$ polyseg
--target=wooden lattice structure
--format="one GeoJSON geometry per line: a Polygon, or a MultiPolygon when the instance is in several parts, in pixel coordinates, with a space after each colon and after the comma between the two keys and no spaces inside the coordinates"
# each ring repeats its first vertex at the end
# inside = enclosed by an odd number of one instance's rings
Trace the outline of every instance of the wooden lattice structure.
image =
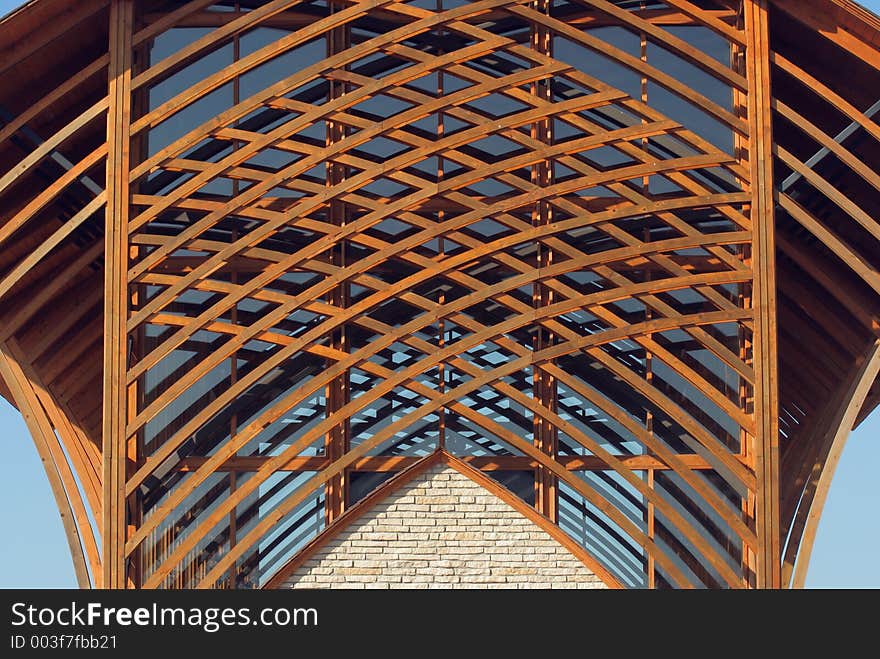
{"type": "Polygon", "coordinates": [[[538,513],[535,518],[575,542],[611,585],[634,587],[775,587],[802,584],[822,505],[846,435],[880,402],[880,222],[880,19],[847,0],[433,0],[409,2],[390,0],[35,0],[0,21],[0,392],[26,416],[61,511],[81,585],[104,587],[258,587],[273,584],[302,551],[438,455],[452,456],[538,513]]]}

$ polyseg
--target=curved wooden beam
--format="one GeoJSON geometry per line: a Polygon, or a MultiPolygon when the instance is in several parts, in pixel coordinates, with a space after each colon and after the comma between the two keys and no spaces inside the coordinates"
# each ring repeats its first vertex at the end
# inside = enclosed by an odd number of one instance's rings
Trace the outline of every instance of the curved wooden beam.
{"type": "Polygon", "coordinates": [[[822,439],[822,444],[828,447],[821,464],[816,464],[805,489],[804,502],[799,506],[796,521],[796,530],[804,529],[798,546],[797,559],[791,583],[794,588],[804,588],[808,571],[810,559],[823,509],[844,447],[867,395],[880,373],[880,339],[878,339],[864,355],[862,364],[854,376],[841,400],[841,404],[835,412],[829,432],[822,439]]]}
{"type": "MultiPolygon", "coordinates": [[[[677,527],[682,530],[685,536],[723,573],[727,571],[727,578],[734,583],[738,580],[700,536],[696,534],[677,512],[661,499],[627,468],[620,459],[604,450],[599,444],[558,416],[539,404],[535,400],[503,382],[499,381],[491,385],[502,394],[526,408],[566,434],[603,461],[639,492],[677,527]]],[[[639,437],[654,454],[663,459],[689,484],[707,500],[732,528],[738,532],[750,546],[754,546],[754,535],[736,515],[698,478],[692,477],[688,468],[668,450],[632,423],[631,418],[620,421],[639,437]]],[[[489,424],[484,416],[457,402],[449,408],[509,443],[525,450],[520,439],[495,424],[489,424]]],[[[395,374],[369,361],[360,362],[361,369],[382,379],[390,379],[395,374]]],[[[403,385],[427,400],[436,398],[439,394],[421,384],[415,379],[403,385]]],[[[480,376],[480,370],[461,358],[449,361],[450,365],[473,377],[480,376]]],[[[434,347],[410,337],[401,340],[407,344],[413,346],[428,355],[434,347]]],[[[503,342],[504,346],[520,356],[527,356],[525,349],[511,342],[503,342]]],[[[345,353],[331,355],[331,351],[323,349],[321,353],[337,361],[345,357],[345,353]]],[[[385,326],[377,329],[387,333],[394,333],[393,328],[385,326]]],[[[457,316],[451,316],[454,323],[468,323],[457,316]]],[[[563,375],[556,375],[567,385],[569,380],[563,375]]],[[[592,403],[593,397],[587,397],[592,403]]]]}
{"type": "MultiPolygon", "coordinates": [[[[683,479],[703,495],[706,499],[729,524],[740,532],[747,541],[751,534],[739,519],[730,515],[730,510],[698,479],[689,478],[687,471],[683,468],[679,472],[683,479]]],[[[619,422],[641,439],[659,455],[668,455],[667,451],[657,444],[625,414],[615,416],[619,422]]],[[[503,394],[518,402],[538,415],[545,415],[547,411],[537,405],[530,399],[511,387],[498,382],[497,387],[503,394]]],[[[394,328],[380,324],[364,316],[353,319],[354,323],[368,327],[377,334],[396,335],[394,328]]],[[[449,316],[452,321],[474,332],[486,329],[463,314],[454,314],[449,316]]],[[[410,336],[397,337],[399,341],[415,347],[425,354],[431,352],[434,348],[410,336]]],[[[512,341],[496,338],[495,342],[511,352],[521,356],[526,354],[525,348],[512,341]]],[[[437,306],[428,301],[418,299],[414,294],[407,294],[401,298],[430,312],[437,306]]],[[[546,367],[565,385],[578,390],[578,384],[567,377],[565,373],[554,367],[546,367]]],[[[454,359],[450,364],[466,373],[473,375],[477,374],[473,366],[460,359],[454,359]]],[[[240,334],[241,330],[228,324],[224,326],[218,323],[211,326],[212,331],[240,334]]],[[[359,367],[385,378],[386,372],[379,373],[371,369],[372,363],[368,360],[360,360],[359,367]]],[[[546,417],[551,423],[562,428],[566,424],[553,414],[546,417]]],[[[279,345],[289,345],[293,340],[284,335],[276,334],[279,345]]],[[[676,417],[680,417],[685,414],[671,403],[667,403],[673,408],[668,411],[676,417]]],[[[562,328],[554,326],[562,337],[573,338],[573,334],[562,328]]],[[[167,319],[176,325],[186,321],[170,315],[167,319]]],[[[265,333],[259,339],[272,342],[274,337],[265,333]]],[[[418,394],[431,398],[431,392],[419,389],[418,394]]],[[[595,395],[599,393],[594,390],[592,396],[586,397],[596,405],[595,395]]],[[[672,284],[677,280],[665,280],[664,285],[672,284]]],[[[321,346],[306,346],[304,350],[310,350],[321,346]]]]}
{"type": "Polygon", "coordinates": [[[61,450],[53,428],[32,386],[15,357],[11,355],[9,344],[1,344],[0,349],[0,375],[12,393],[16,406],[22,414],[34,441],[57,505],[70,551],[77,582],[81,588],[90,588],[93,577],[97,586],[100,582],[101,567],[93,537],[90,543],[91,527],[69,465],[61,450]]]}
{"type": "MultiPolygon", "coordinates": [[[[793,562],[804,538],[799,572],[806,569],[812,538],[849,415],[847,388],[822,408],[823,393],[870,367],[858,361],[857,348],[876,334],[880,272],[869,247],[851,243],[856,230],[880,242],[880,227],[867,194],[880,191],[869,150],[829,135],[826,120],[799,103],[822,96],[870,140],[880,141],[880,126],[796,51],[772,52],[764,0],[709,11],[691,0],[669,0],[666,10],[629,11],[608,0],[575,0],[574,20],[562,21],[545,0],[482,0],[435,11],[398,0],[336,2],[310,21],[292,13],[296,0],[268,0],[245,12],[213,17],[209,29],[166,57],[149,62],[148,43],[171,30],[203,21],[211,0],[189,0],[133,26],[119,11],[141,0],[111,0],[111,41],[0,128],[6,171],[0,174],[0,202],[7,208],[0,231],[1,343],[20,346],[21,389],[44,420],[33,425],[49,448],[75,526],[92,513],[104,517],[106,563],[97,554],[98,538],[80,537],[86,569],[116,586],[177,584],[211,586],[223,569],[238,567],[278,520],[327,482],[336,493],[371,450],[392,443],[405,454],[418,424],[436,417],[437,446],[463,428],[535,465],[541,510],[551,516],[559,482],[599,510],[615,540],[639,554],[673,586],[773,586],[774,534],[790,529],[784,577],[799,578],[793,562]],[[835,303],[802,309],[803,286],[786,286],[774,311],[768,264],[772,207],[786,214],[779,228],[780,249],[851,313],[856,323],[807,369],[811,381],[773,383],[773,322],[779,322],[780,366],[787,374],[834,327],[835,303]],[[150,154],[145,143],[150,133],[227,84],[234,88],[232,105],[150,154]],[[326,451],[314,477],[266,514],[247,499],[273,475],[319,459],[301,453],[323,441],[326,451]],[[642,80],[642,93],[634,96],[552,54],[554,38],[598,54],[642,80]],[[655,85],[717,123],[735,139],[731,154],[657,110],[655,85]],[[233,62],[151,108],[149,91],[232,43],[233,62]],[[241,78],[318,40],[329,50],[243,98],[241,78]],[[686,76],[649,55],[654,46],[733,92],[731,107],[701,94],[686,76]],[[804,199],[772,189],[773,162],[795,174],[844,224],[836,226],[804,199]],[[774,393],[779,394],[786,501],[778,501],[784,520],[774,520],[774,393]],[[234,549],[209,573],[190,570],[219,524],[234,549]],[[834,172],[802,159],[798,135],[833,156],[857,191],[838,189],[834,172]],[[731,45],[731,60],[722,62],[670,26],[697,25],[731,45]],[[569,446],[603,465],[604,486],[580,478],[556,446],[569,446]],[[265,431],[275,454],[249,461],[250,478],[238,480],[231,460],[265,431]],[[617,47],[592,27],[614,24],[642,41],[642,56],[617,47]],[[276,39],[243,55],[238,40],[255,28],[284,25],[276,39]],[[82,196],[79,182],[107,161],[108,189],[82,196]],[[630,444],[673,479],[655,482],[631,461],[630,444]],[[299,359],[314,374],[294,384],[275,377],[299,359]],[[363,412],[397,404],[407,398],[394,417],[351,423],[363,412]],[[404,108],[377,119],[368,105],[387,96],[404,108]],[[306,421],[274,425],[289,408],[307,405],[306,421]],[[275,399],[229,408],[264,389],[284,389],[275,399]],[[256,518],[243,536],[233,515],[242,505],[256,518]],[[575,419],[563,392],[594,411],[575,419]],[[219,423],[222,436],[201,456],[202,439],[219,423]],[[172,403],[189,392],[198,397],[184,416],[172,403]],[[105,206],[109,232],[101,237],[92,216],[105,206]],[[271,149],[286,153],[285,165],[259,164],[271,149]],[[210,478],[227,471],[233,491],[221,493],[210,478]],[[31,125],[48,133],[25,143],[17,138],[31,125]],[[622,503],[644,508],[645,523],[636,523],[622,503]],[[71,97],[78,109],[53,115],[57,102],[71,97]],[[373,147],[384,139],[399,145],[385,158],[373,147]],[[231,193],[213,194],[207,184],[230,180],[231,193]],[[350,451],[338,429],[359,427],[350,451]],[[486,108],[499,95],[511,105],[508,112],[486,108]],[[815,328],[794,327],[812,312],[819,314],[815,328]],[[495,235],[481,233],[486,218],[504,228],[495,235]],[[382,223],[390,218],[409,226],[398,235],[382,223]],[[408,312],[403,320],[386,317],[397,303],[408,312]],[[479,392],[498,417],[470,400],[479,392]],[[107,347],[107,367],[89,355],[107,347]],[[669,193],[655,193],[656,180],[671,183],[669,193]],[[771,138],[769,119],[787,127],[771,138]],[[210,379],[227,362],[228,380],[210,379]],[[509,143],[499,153],[482,138],[509,143]],[[322,121],[329,127],[323,139],[312,133],[322,121]],[[801,226],[820,243],[799,240],[801,226]],[[599,150],[620,160],[606,166],[599,150]],[[159,530],[170,544],[153,546],[159,530]],[[109,116],[104,144],[98,126],[109,116]],[[504,193],[484,192],[493,180],[504,193]],[[585,367],[566,368],[575,355],[585,367]]],[[[336,497],[329,520],[344,512],[345,500],[336,497]]]]}
{"type": "MultiPolygon", "coordinates": [[[[201,423],[240,393],[247,387],[304,346],[326,334],[328,330],[376,305],[378,301],[367,298],[332,317],[321,326],[299,336],[295,342],[274,354],[259,367],[240,380],[217,398],[178,433],[176,437],[163,445],[132,478],[129,483],[137,483],[149,473],[147,465],[153,468],[170,455],[186,438],[186,433],[194,430],[197,418],[201,423]]],[[[498,290],[505,290],[510,282],[503,282],[495,287],[486,287],[468,297],[446,305],[401,327],[395,335],[385,337],[371,345],[370,350],[374,353],[386,344],[390,345],[396,338],[425,326],[443,314],[465,309],[470,304],[486,299],[498,290]]],[[[166,392],[152,403],[154,410],[145,411],[131,423],[128,434],[132,434],[157,409],[161,409],[180,392],[166,392]]],[[[424,279],[424,272],[410,277],[375,295],[385,300],[396,292],[412,288],[409,279],[424,279]]],[[[337,369],[356,365],[366,354],[355,353],[344,363],[337,365],[337,369]]],[[[209,365],[211,360],[222,359],[233,345],[226,344],[222,350],[205,359],[209,365]]],[[[283,318],[297,308],[292,305],[284,305],[273,313],[283,318]]],[[[257,329],[263,330],[271,324],[262,322],[251,327],[249,332],[235,341],[241,342],[257,329]]],[[[316,297],[310,290],[307,295],[297,296],[297,304],[301,304],[303,300],[316,297]]],[[[514,326],[529,322],[529,317],[514,319],[514,326]]],[[[523,284],[534,280],[538,272],[524,277],[523,284]]],[[[686,247],[692,245],[694,241],[670,241],[686,247]]],[[[658,242],[649,244],[651,249],[661,249],[665,246],[658,242]]],[[[576,304],[582,304],[587,301],[577,297],[576,304]]],[[[449,270],[452,266],[444,261],[443,268],[449,270]]],[[[607,262],[607,253],[600,255],[607,262]]],[[[565,304],[573,305],[571,299],[565,304]]],[[[743,313],[736,317],[744,317],[743,313]]]]}
{"type": "MultiPolygon", "coordinates": [[[[538,353],[510,361],[449,391],[392,423],[348,452],[334,464],[310,480],[313,489],[372,448],[389,439],[399,430],[427,414],[488,383],[531,364],[555,358],[573,351],[612,342],[623,336],[660,331],[670,324],[670,319],[659,319],[630,327],[625,331],[608,331],[550,347],[538,353]]],[[[274,469],[299,453],[335,423],[335,419],[327,419],[313,427],[278,455],[274,457],[216,509],[212,517],[227,513],[271,474],[274,469]]],[[[532,456],[565,480],[597,506],[641,544],[655,545],[653,541],[648,538],[615,508],[597,499],[595,493],[578,479],[563,470],[544,454],[536,451],[532,456]]],[[[422,371],[451,356],[455,351],[447,347],[428,356],[415,366],[396,373],[394,377],[338,410],[338,414],[351,414],[368,400],[377,398],[401,382],[412,377],[414,369],[422,371]]],[[[213,526],[210,518],[202,521],[181,543],[163,565],[155,570],[144,587],[155,587],[171,569],[176,560],[186,554],[213,526]]],[[[204,477],[234,451],[237,444],[266,425],[267,421],[249,424],[248,429],[212,456],[163,506],[170,508],[171,500],[179,498],[198,477],[199,471],[206,472],[204,477]]],[[[709,324],[732,318],[730,313],[700,314],[688,320],[675,318],[672,325],[709,324]]],[[[248,548],[242,537],[236,546],[217,564],[230,563],[248,548]]],[[[256,541],[268,523],[261,522],[248,535],[249,542],[256,541]]],[[[129,542],[128,551],[132,551],[145,534],[143,526],[129,542]]],[[[289,407],[288,401],[282,400],[273,408],[276,416],[289,407]]],[[[299,502],[298,495],[282,504],[290,510],[299,502]]],[[[467,342],[478,345],[485,337],[470,335],[467,342]]],[[[664,560],[664,567],[671,572],[678,571],[664,560]]],[[[212,570],[206,579],[219,576],[221,572],[212,570]]],[[[533,447],[525,445],[520,447],[532,453],[533,447]]],[[[335,369],[328,369],[324,375],[332,374],[335,369]]],[[[299,491],[305,493],[308,486],[304,485],[299,491]]],[[[504,328],[492,328],[501,334],[504,328]]]]}

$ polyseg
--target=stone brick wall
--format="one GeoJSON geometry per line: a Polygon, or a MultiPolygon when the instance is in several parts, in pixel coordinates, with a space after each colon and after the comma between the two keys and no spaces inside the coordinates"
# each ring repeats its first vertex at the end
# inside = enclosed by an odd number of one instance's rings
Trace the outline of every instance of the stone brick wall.
{"type": "Polygon", "coordinates": [[[429,470],[371,509],[319,550],[296,571],[283,587],[293,588],[606,588],[600,579],[547,533],[509,505],[451,467],[440,465],[429,470]]]}

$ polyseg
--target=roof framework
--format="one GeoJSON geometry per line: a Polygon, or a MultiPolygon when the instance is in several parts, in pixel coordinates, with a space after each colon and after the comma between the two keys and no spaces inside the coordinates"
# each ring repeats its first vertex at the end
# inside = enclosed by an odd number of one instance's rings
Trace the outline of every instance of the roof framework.
{"type": "Polygon", "coordinates": [[[766,0],[297,1],[35,0],[0,21],[0,393],[22,411],[47,470],[83,587],[256,587],[274,584],[356,515],[442,455],[534,509],[535,518],[565,537],[611,586],[650,587],[802,587],[824,499],[848,432],[880,403],[880,19],[851,2],[766,0]]]}

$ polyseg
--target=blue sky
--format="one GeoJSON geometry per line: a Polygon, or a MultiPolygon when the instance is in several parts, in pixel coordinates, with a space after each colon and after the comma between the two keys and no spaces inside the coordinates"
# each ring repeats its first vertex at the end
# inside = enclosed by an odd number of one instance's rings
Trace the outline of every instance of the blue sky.
{"type": "MultiPolygon", "coordinates": [[[[0,528],[4,530],[0,547],[0,587],[76,587],[72,564],[60,520],[44,471],[20,414],[4,400],[0,399],[0,440],[3,444],[0,467],[0,528]]],[[[876,487],[876,466],[880,461],[880,409],[852,434],[839,465],[819,529],[807,582],[808,587],[865,587],[880,588],[880,563],[876,559],[876,548],[880,543],[880,488],[876,487]]],[[[22,3],[17,0],[0,0],[0,17],[22,3]]],[[[861,4],[880,14],[880,0],[870,0],[861,4]]]]}

